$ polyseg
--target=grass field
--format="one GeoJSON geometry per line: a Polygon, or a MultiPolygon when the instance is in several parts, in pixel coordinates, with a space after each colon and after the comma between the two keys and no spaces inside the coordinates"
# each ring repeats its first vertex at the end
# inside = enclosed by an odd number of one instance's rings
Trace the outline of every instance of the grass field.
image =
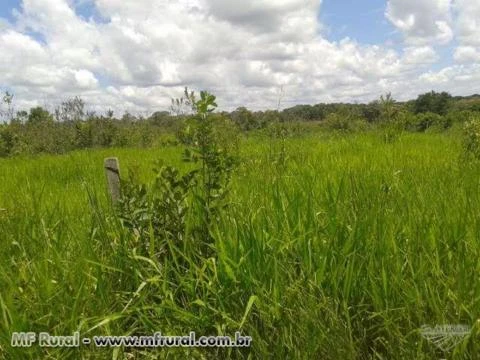
{"type": "Polygon", "coordinates": [[[476,358],[480,311],[480,165],[460,161],[460,138],[454,134],[405,134],[392,143],[385,143],[379,134],[373,133],[338,136],[315,135],[285,141],[285,162],[277,162],[280,143],[253,138],[241,140],[241,164],[234,174],[230,207],[212,231],[216,256],[198,260],[191,257],[192,244],[167,244],[168,255],[161,264],[154,258],[138,255],[138,244],[119,227],[108,201],[102,159],[113,155],[119,158],[122,171],[133,168],[145,182],[152,180],[152,163],[159,159],[183,169],[181,148],[88,150],[65,155],[0,159],[0,209],[0,281],[0,358],[11,359],[251,358],[256,359],[404,359],[476,358]],[[76,349],[54,348],[11,348],[10,339],[13,331],[45,331],[64,336],[79,330],[82,335],[148,335],[160,330],[165,334],[233,335],[237,330],[254,338],[251,349],[101,349],[85,346],[76,349]],[[454,350],[444,352],[421,336],[420,328],[424,325],[465,324],[473,330],[454,350]],[[178,267],[180,260],[189,266],[178,267]]]}

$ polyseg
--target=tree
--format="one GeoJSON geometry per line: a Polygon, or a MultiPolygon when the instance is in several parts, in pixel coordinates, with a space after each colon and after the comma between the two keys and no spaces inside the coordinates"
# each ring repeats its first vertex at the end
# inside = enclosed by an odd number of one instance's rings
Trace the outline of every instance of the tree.
{"type": "Polygon", "coordinates": [[[10,91],[5,91],[5,93],[2,100],[7,106],[7,110],[5,113],[6,118],[11,121],[13,119],[14,115],[13,101],[14,95],[9,92],[10,91]]]}
{"type": "Polygon", "coordinates": [[[179,98],[171,98],[171,104],[170,108],[171,114],[177,116],[181,116],[190,115],[196,112],[196,102],[195,95],[193,91],[189,92],[187,87],[185,87],[183,96],[179,98]]]}
{"type": "Polygon", "coordinates": [[[17,112],[16,116],[12,121],[11,123],[22,124],[26,123],[28,120],[29,116],[28,112],[24,110],[21,110],[17,112]]]}
{"type": "Polygon", "coordinates": [[[39,124],[50,123],[54,121],[52,115],[45,109],[39,106],[38,107],[32,108],[30,110],[30,114],[29,112],[27,123],[30,124],[39,124]]]}
{"type": "Polygon", "coordinates": [[[414,110],[415,114],[431,112],[439,115],[446,115],[451,106],[452,102],[452,96],[446,92],[439,93],[433,91],[421,95],[420,94],[414,104],[414,110]]]}
{"type": "Polygon", "coordinates": [[[66,122],[71,121],[80,121],[84,119],[85,115],[84,106],[85,108],[85,103],[80,97],[76,96],[76,97],[68,99],[62,102],[60,107],[55,108],[55,116],[58,121],[62,121],[66,122]]]}
{"type": "Polygon", "coordinates": [[[395,101],[392,96],[391,93],[388,93],[384,96],[383,94],[380,98],[379,104],[380,110],[381,119],[389,122],[392,121],[393,118],[396,113],[395,101]]]}
{"type": "Polygon", "coordinates": [[[242,107],[238,107],[235,111],[231,113],[231,117],[234,122],[243,130],[251,130],[257,128],[258,126],[257,122],[256,122],[252,112],[247,109],[248,108],[242,107]]]}
{"type": "Polygon", "coordinates": [[[361,116],[371,123],[378,121],[381,115],[381,113],[378,101],[374,101],[368,104],[361,105],[361,116]]]}

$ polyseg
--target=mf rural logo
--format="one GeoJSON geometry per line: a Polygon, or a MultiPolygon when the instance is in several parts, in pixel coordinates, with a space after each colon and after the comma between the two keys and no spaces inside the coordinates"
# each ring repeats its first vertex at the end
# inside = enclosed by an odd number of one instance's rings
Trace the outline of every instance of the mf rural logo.
{"type": "Polygon", "coordinates": [[[434,344],[436,347],[445,352],[451,351],[459,344],[463,341],[465,337],[471,333],[471,328],[465,325],[439,325],[432,327],[427,325],[423,325],[420,330],[421,335],[430,342],[434,344]]]}

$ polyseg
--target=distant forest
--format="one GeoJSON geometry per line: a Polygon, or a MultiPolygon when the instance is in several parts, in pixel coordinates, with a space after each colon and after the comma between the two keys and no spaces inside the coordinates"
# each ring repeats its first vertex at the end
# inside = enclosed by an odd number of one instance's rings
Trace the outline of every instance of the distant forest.
{"type": "MultiPolygon", "coordinates": [[[[8,92],[4,93],[1,109],[1,114],[4,121],[0,126],[0,158],[23,154],[50,153],[64,153],[72,150],[98,147],[153,146],[172,145],[189,142],[190,120],[194,115],[188,100],[188,92],[185,88],[185,96],[172,100],[170,111],[158,111],[147,117],[133,115],[128,113],[118,116],[112,110],[102,114],[86,111],[86,103],[79,97],[65,100],[52,113],[42,107],[35,107],[27,111],[14,111],[14,96],[8,92]]],[[[480,95],[473,95],[465,97],[452,96],[448,93],[433,91],[420,95],[417,99],[405,102],[397,102],[388,94],[373,102],[366,104],[335,103],[330,104],[300,105],[282,110],[252,111],[245,107],[238,108],[234,111],[216,113],[217,125],[224,131],[240,133],[260,132],[270,136],[303,134],[317,128],[329,131],[362,131],[381,126],[393,126],[402,130],[420,132],[431,130],[444,131],[456,124],[468,120],[474,115],[480,112],[480,95]]]]}

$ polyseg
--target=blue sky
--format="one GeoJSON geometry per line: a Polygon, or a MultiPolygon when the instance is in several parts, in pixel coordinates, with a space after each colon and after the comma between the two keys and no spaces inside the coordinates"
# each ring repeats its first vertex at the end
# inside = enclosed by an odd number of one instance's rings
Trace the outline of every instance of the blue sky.
{"type": "Polygon", "coordinates": [[[386,20],[384,15],[387,3],[383,0],[369,0],[367,8],[364,1],[352,0],[325,0],[322,4],[319,16],[320,20],[327,28],[327,34],[328,38],[335,41],[339,41],[346,37],[349,37],[363,43],[376,44],[382,43],[393,39],[400,41],[399,36],[394,36],[395,28],[386,20]]]}
{"type": "Polygon", "coordinates": [[[171,97],[180,95],[184,86],[199,90],[207,89],[217,94],[223,108],[230,109],[240,106],[261,109],[276,107],[279,89],[284,89],[283,106],[305,103],[346,101],[369,102],[389,91],[399,100],[414,98],[420,93],[431,90],[448,91],[454,94],[465,95],[476,92],[480,81],[480,2],[476,0],[347,0],[183,0],[174,1],[123,0],[1,0],[0,8],[0,90],[9,89],[15,93],[18,108],[47,103],[54,105],[67,97],[80,96],[95,109],[118,108],[133,112],[149,112],[167,107],[171,97]]]}
{"type": "MultiPolygon", "coordinates": [[[[327,27],[326,32],[329,39],[339,41],[347,36],[360,42],[374,44],[386,42],[388,40],[396,40],[397,42],[401,40],[399,36],[393,36],[395,29],[385,18],[384,14],[387,3],[383,0],[369,0],[367,8],[362,1],[356,0],[324,0],[319,13],[319,20],[327,27]]],[[[75,10],[77,14],[87,20],[92,18],[99,22],[103,20],[98,11],[93,0],[89,0],[80,1],[75,4],[75,10]]],[[[13,9],[20,9],[22,0],[2,0],[0,3],[0,17],[14,22],[13,9]]]]}
{"type": "Polygon", "coordinates": [[[20,6],[21,1],[19,0],[2,0],[0,3],[0,17],[11,20],[13,20],[12,11],[15,8],[19,8],[20,6]]]}

